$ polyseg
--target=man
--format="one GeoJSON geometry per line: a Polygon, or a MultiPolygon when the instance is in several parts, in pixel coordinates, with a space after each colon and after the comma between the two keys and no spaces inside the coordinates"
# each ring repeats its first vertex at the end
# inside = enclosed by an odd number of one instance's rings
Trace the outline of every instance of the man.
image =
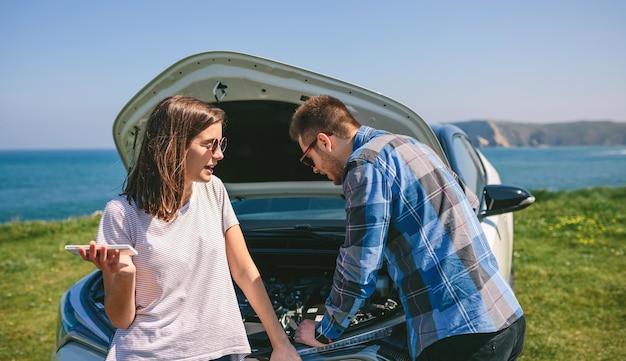
{"type": "Polygon", "coordinates": [[[517,360],[523,347],[525,328],[523,312],[510,287],[498,272],[497,264],[474,211],[478,204],[476,196],[461,186],[454,175],[430,148],[412,138],[374,129],[360,124],[339,99],[320,94],[310,98],[295,111],[290,127],[290,137],[298,142],[303,152],[301,161],[342,187],[346,198],[347,224],[345,242],[340,249],[331,292],[326,302],[326,311],[320,322],[304,320],[295,333],[295,341],[311,346],[319,347],[342,335],[357,311],[375,290],[378,271],[386,260],[388,265],[388,273],[398,287],[407,322],[407,343],[412,358],[421,361],[446,360],[517,360]]]}

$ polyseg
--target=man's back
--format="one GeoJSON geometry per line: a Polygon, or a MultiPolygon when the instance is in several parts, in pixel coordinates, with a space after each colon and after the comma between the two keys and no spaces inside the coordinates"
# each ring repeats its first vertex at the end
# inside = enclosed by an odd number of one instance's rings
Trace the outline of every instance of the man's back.
{"type": "Polygon", "coordinates": [[[367,293],[370,288],[358,285],[362,282],[366,283],[380,266],[382,253],[387,261],[390,275],[399,288],[407,317],[409,336],[413,354],[419,354],[422,349],[444,337],[461,334],[496,331],[509,325],[522,315],[522,310],[511,289],[498,272],[497,263],[488,245],[472,206],[452,173],[428,148],[413,139],[362,127],[355,138],[354,151],[345,168],[343,186],[346,195],[347,225],[346,243],[341,250],[334,285],[339,292],[331,294],[334,304],[345,304],[347,295],[367,293]],[[360,264],[354,264],[353,259],[360,259],[360,264]],[[361,281],[355,283],[346,282],[351,279],[361,281]]]}

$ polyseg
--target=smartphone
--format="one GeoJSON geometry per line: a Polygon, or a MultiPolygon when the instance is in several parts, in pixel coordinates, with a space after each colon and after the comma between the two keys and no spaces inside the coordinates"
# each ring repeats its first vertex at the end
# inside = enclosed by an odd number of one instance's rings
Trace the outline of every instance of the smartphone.
{"type": "MultiPolygon", "coordinates": [[[[107,253],[111,253],[116,250],[120,250],[120,255],[137,255],[138,253],[132,246],[128,245],[107,245],[107,253]]],[[[75,255],[80,255],[79,251],[79,247],[84,247],[88,254],[89,252],[89,245],[66,245],[65,250],[75,255]]]]}

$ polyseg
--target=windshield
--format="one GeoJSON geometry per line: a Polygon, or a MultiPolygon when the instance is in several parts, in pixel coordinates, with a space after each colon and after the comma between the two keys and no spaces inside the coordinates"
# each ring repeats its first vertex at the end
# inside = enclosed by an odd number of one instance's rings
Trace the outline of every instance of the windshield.
{"type": "Polygon", "coordinates": [[[300,197],[298,198],[269,198],[238,200],[233,200],[232,204],[238,219],[282,220],[345,220],[345,201],[340,198],[300,197]]]}

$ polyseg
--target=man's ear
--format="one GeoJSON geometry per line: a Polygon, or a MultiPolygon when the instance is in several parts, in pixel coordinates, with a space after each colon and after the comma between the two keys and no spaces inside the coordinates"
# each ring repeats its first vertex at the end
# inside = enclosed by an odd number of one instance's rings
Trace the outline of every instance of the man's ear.
{"type": "Polygon", "coordinates": [[[332,142],[331,137],[326,134],[322,133],[318,133],[318,142],[324,146],[322,147],[328,151],[332,151],[334,145],[332,142]]]}

